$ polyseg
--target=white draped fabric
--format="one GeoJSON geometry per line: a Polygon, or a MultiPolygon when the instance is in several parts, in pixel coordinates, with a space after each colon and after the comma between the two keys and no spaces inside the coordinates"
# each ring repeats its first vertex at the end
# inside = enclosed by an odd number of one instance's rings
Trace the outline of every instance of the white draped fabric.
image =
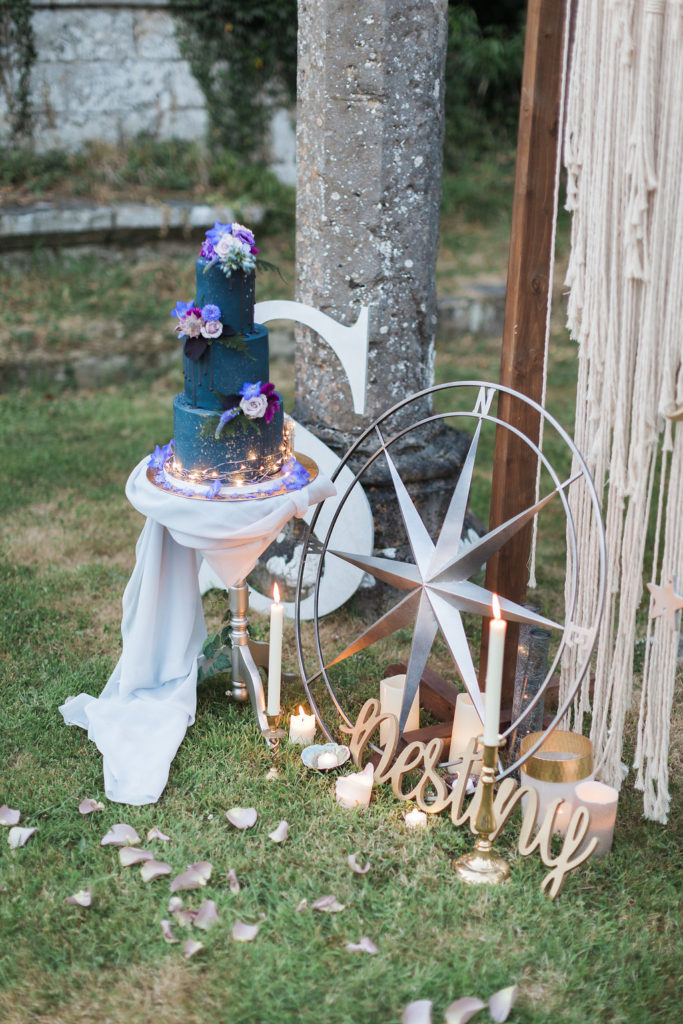
{"type": "Polygon", "coordinates": [[[111,801],[137,805],[156,802],[166,786],[170,766],[188,726],[195,722],[197,661],[206,633],[197,572],[203,556],[227,588],[235,584],[251,572],[259,557],[293,516],[303,517],[309,507],[336,493],[329,479],[321,474],[304,489],[273,498],[232,502],[199,500],[165,492],[147,480],[147,456],[131,473],[125,490],[130,503],[147,518],[136,548],[136,565],[123,595],[122,656],[98,699],[84,693],[70,698],[59,708],[67,724],[83,727],[102,753],[106,797],[111,801]]]}

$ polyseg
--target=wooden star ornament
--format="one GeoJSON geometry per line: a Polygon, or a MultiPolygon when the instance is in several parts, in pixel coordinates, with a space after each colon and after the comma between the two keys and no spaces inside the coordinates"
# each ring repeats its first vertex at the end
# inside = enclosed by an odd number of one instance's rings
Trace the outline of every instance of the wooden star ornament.
{"type": "Polygon", "coordinates": [[[676,592],[676,577],[671,576],[666,584],[657,585],[653,583],[648,583],[647,587],[651,594],[653,602],[650,617],[654,618],[664,616],[673,630],[677,628],[676,616],[678,611],[683,609],[683,597],[676,592]]]}

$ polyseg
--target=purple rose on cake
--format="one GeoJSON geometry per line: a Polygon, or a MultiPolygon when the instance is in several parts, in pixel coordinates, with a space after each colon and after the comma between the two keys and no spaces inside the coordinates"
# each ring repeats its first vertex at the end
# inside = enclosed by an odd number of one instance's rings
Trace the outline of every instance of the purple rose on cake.
{"type": "Polygon", "coordinates": [[[200,256],[219,262],[222,269],[228,275],[234,270],[242,270],[247,273],[253,271],[256,264],[255,257],[258,251],[255,246],[254,234],[247,228],[237,223],[224,224],[217,221],[212,228],[206,232],[206,239],[200,251],[200,256]]]}

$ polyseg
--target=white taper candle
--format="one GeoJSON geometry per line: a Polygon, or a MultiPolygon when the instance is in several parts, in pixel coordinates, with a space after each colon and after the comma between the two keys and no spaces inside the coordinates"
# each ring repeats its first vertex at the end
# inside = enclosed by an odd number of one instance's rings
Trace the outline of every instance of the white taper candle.
{"type": "Polygon", "coordinates": [[[494,618],[490,620],[488,645],[485,701],[484,744],[488,746],[497,746],[499,739],[499,724],[504,652],[507,623],[501,616],[498,598],[494,593],[492,602],[494,618]]]}
{"type": "Polygon", "coordinates": [[[280,711],[281,671],[284,607],[280,602],[279,588],[275,583],[273,594],[274,600],[270,608],[270,625],[268,675],[267,714],[277,715],[280,711]]]}

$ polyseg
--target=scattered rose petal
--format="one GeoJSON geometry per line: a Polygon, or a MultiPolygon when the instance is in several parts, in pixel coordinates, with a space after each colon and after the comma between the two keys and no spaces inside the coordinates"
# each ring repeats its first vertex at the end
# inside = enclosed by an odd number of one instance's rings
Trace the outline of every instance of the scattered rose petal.
{"type": "Polygon", "coordinates": [[[296,913],[303,912],[307,908],[308,902],[307,898],[303,898],[299,903],[296,908],[296,913]]]}
{"type": "Polygon", "coordinates": [[[259,924],[250,925],[245,923],[238,919],[233,926],[232,933],[232,937],[235,941],[246,942],[251,941],[257,936],[260,926],[259,924]]]}
{"type": "Polygon", "coordinates": [[[182,898],[177,896],[171,896],[169,900],[168,907],[168,912],[173,913],[177,911],[182,909],[184,904],[182,898]]]}
{"type": "Polygon", "coordinates": [[[127,867],[145,861],[150,861],[154,860],[154,854],[150,851],[139,848],[125,846],[120,848],[119,853],[119,859],[122,866],[127,867]]]}
{"type": "Polygon", "coordinates": [[[85,890],[81,890],[70,896],[65,899],[64,902],[71,905],[77,905],[86,908],[91,906],[92,900],[92,889],[87,889],[85,890]]]}
{"type": "Polygon", "coordinates": [[[135,845],[140,842],[140,838],[135,829],[128,825],[123,823],[115,823],[101,840],[101,845],[117,845],[122,846],[135,845]]]}
{"type": "Polygon", "coordinates": [[[453,1002],[445,1009],[445,1018],[446,1024],[465,1024],[477,1013],[485,1007],[485,1003],[478,998],[470,997],[464,997],[453,1002]]]}
{"type": "Polygon", "coordinates": [[[336,898],[332,895],[327,895],[316,900],[312,905],[312,909],[323,912],[332,913],[340,912],[344,910],[345,906],[338,902],[336,898]]]}
{"type": "Polygon", "coordinates": [[[347,857],[347,862],[351,870],[355,873],[363,875],[367,873],[370,869],[370,861],[366,862],[365,865],[361,866],[357,859],[357,854],[353,853],[347,857]]]}
{"type": "Polygon", "coordinates": [[[246,829],[252,827],[256,823],[258,815],[255,808],[248,808],[236,807],[226,811],[226,818],[233,826],[239,829],[246,829]]]}
{"type": "Polygon", "coordinates": [[[27,841],[37,830],[37,828],[25,828],[23,827],[15,826],[10,828],[8,835],[8,845],[13,849],[24,846],[27,841]]]}
{"type": "Polygon", "coordinates": [[[140,874],[143,881],[148,882],[161,876],[170,875],[171,871],[171,867],[168,863],[152,859],[142,863],[140,874]]]}
{"type": "Polygon", "coordinates": [[[180,941],[173,933],[171,924],[168,919],[162,919],[160,923],[163,938],[166,943],[171,944],[177,943],[180,941]]]}
{"type": "Polygon", "coordinates": [[[185,940],[183,947],[183,954],[184,958],[188,959],[204,948],[202,943],[192,939],[185,940]]]}
{"type": "Polygon", "coordinates": [[[268,838],[277,843],[281,843],[288,838],[289,826],[286,820],[282,820],[273,832],[269,833],[268,838]]]}
{"type": "Polygon", "coordinates": [[[211,899],[207,899],[198,910],[193,922],[195,927],[205,930],[209,930],[219,919],[216,908],[215,902],[211,899]]]}
{"type": "Polygon", "coordinates": [[[489,1000],[489,1012],[492,1018],[497,1024],[501,1024],[506,1021],[518,995],[518,985],[513,985],[497,992],[492,995],[489,1000]]]}
{"type": "Polygon", "coordinates": [[[174,918],[179,926],[185,928],[189,927],[193,924],[198,912],[196,910],[188,908],[189,909],[181,909],[174,912],[174,918]]]}
{"type": "Polygon", "coordinates": [[[374,943],[367,937],[362,937],[358,943],[347,943],[345,948],[347,952],[365,952],[369,954],[375,954],[379,951],[374,943]]]}
{"type": "Polygon", "coordinates": [[[155,826],[147,832],[147,841],[151,841],[157,839],[163,841],[170,841],[170,836],[165,834],[156,826],[155,826]]]}
{"type": "Polygon", "coordinates": [[[187,870],[196,872],[207,882],[210,880],[212,872],[212,866],[210,862],[206,861],[200,861],[187,866],[187,870]]]}
{"type": "Polygon", "coordinates": [[[10,826],[14,826],[19,823],[21,816],[21,812],[17,809],[10,809],[7,805],[3,805],[0,809],[0,825],[10,826]]]}
{"type": "Polygon", "coordinates": [[[170,888],[171,892],[189,890],[193,890],[205,886],[207,879],[202,873],[191,867],[177,876],[171,881],[170,888]]]}
{"type": "Polygon", "coordinates": [[[78,808],[79,812],[83,815],[87,815],[96,811],[104,811],[104,803],[90,798],[85,798],[79,803],[78,808]]]}
{"type": "Polygon", "coordinates": [[[241,888],[240,884],[237,878],[235,870],[232,868],[228,870],[227,876],[231,892],[235,894],[240,892],[241,888]]]}
{"type": "Polygon", "coordinates": [[[432,1002],[429,1000],[418,1000],[408,1004],[404,1009],[401,1020],[403,1024],[431,1024],[432,1020],[432,1002]]]}

